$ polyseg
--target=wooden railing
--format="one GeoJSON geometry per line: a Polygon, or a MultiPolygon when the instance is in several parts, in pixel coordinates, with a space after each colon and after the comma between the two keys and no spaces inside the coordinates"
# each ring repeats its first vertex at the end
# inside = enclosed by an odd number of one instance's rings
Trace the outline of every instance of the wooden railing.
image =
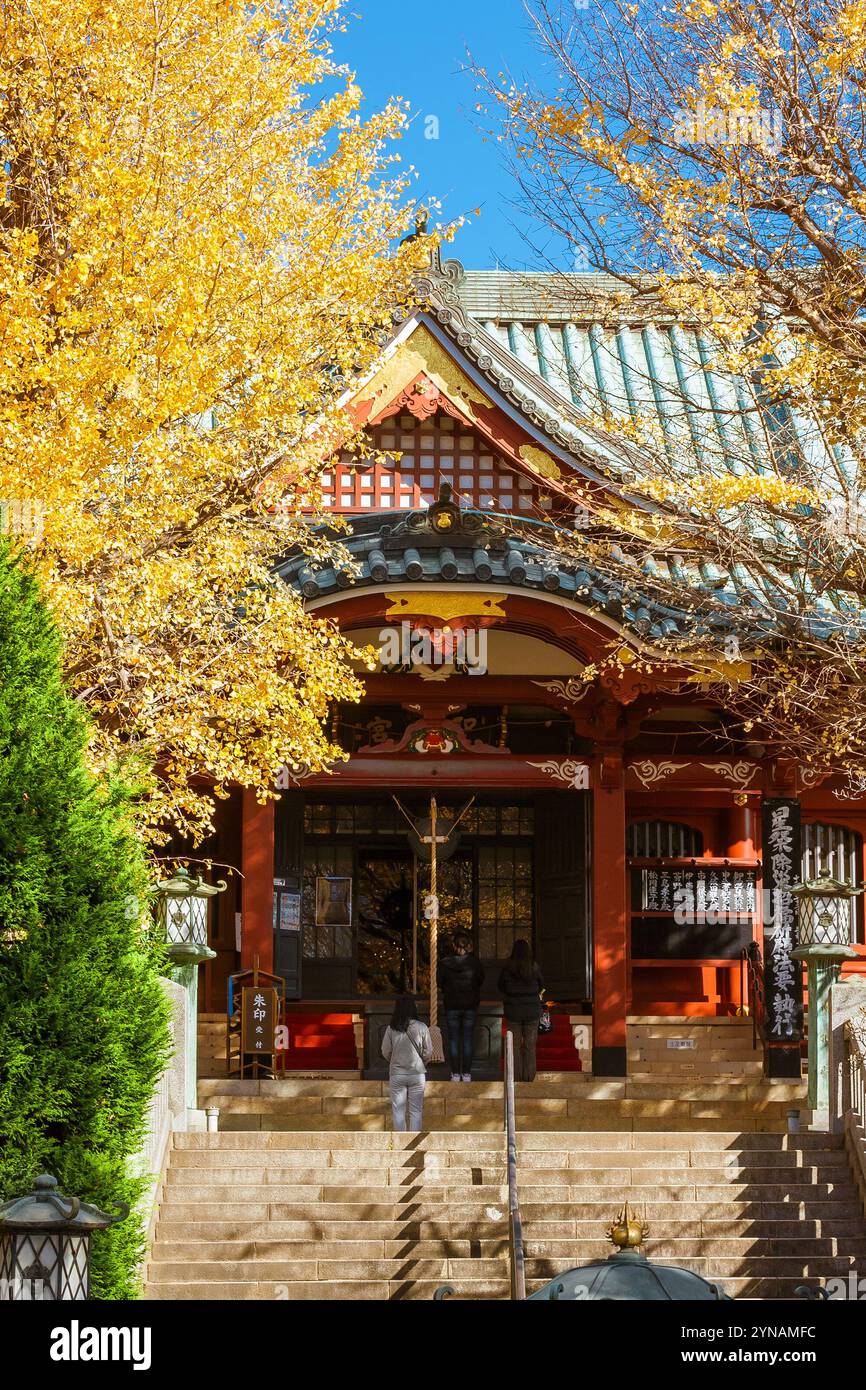
{"type": "Polygon", "coordinates": [[[844,1024],[844,1042],[843,1103],[845,1138],[850,1164],[859,1190],[861,1203],[866,1216],[866,1018],[859,1024],[851,1019],[844,1024]]]}
{"type": "Polygon", "coordinates": [[[522,1227],[519,1204],[517,1178],[517,1150],[513,1035],[508,1029],[505,1036],[504,1098],[509,1216],[509,1253],[511,1296],[513,1300],[526,1300],[525,1258],[522,1227]]]}

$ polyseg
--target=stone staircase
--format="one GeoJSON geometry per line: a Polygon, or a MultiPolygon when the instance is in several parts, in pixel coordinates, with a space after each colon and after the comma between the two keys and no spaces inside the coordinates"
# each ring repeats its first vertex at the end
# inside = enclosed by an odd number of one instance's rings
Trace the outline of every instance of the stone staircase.
{"type": "Polygon", "coordinates": [[[650,1227],[646,1251],[653,1261],[685,1267],[722,1286],[729,1295],[742,1298],[793,1298],[796,1286],[846,1275],[866,1257],[866,1224],[850,1174],[841,1136],[752,1132],[657,1133],[634,1132],[571,1135],[523,1134],[519,1142],[520,1200],[527,1248],[529,1292],[568,1267],[611,1253],[601,1228],[615,1216],[624,1198],[650,1227]]]}
{"type": "MultiPolygon", "coordinates": [[[[176,1135],[148,1270],[148,1299],[429,1299],[446,1282],[464,1299],[507,1299],[509,1288],[504,1144],[501,1133],[436,1130],[405,1136],[383,1131],[273,1130],[176,1135]]],[[[648,1254],[656,1260],[690,1268],[739,1297],[792,1298],[796,1285],[846,1275],[866,1258],[866,1227],[839,1138],[815,1134],[790,1135],[757,1130],[675,1133],[634,1130],[603,1132],[524,1132],[519,1139],[520,1200],[526,1239],[529,1292],[565,1269],[609,1252],[603,1230],[626,1198],[650,1227],[648,1254]]]]}
{"type": "MultiPolygon", "coordinates": [[[[216,1022],[207,1018],[199,1105],[219,1108],[219,1132],[175,1135],[148,1266],[146,1296],[151,1299],[430,1299],[439,1286],[450,1283],[462,1299],[503,1299],[509,1296],[507,1202],[501,1084],[428,1081],[423,1134],[392,1134],[387,1084],[344,1071],[261,1081],[225,1079],[216,1022]]],[[[534,1084],[516,1086],[520,1200],[526,1238],[529,1291],[570,1267],[609,1253],[604,1229],[627,1199],[650,1228],[649,1257],[692,1269],[738,1297],[791,1298],[798,1284],[843,1276],[866,1261],[866,1225],[840,1137],[788,1131],[789,1111],[798,1111],[806,1129],[805,1085],[765,1081],[751,1044],[751,1024],[739,1019],[632,1019],[629,1025],[629,1078],[596,1080],[587,1072],[540,1073],[534,1084]]]]}
{"type": "Polygon", "coordinates": [[[503,1145],[498,1136],[439,1132],[416,1134],[272,1131],[177,1135],[172,1151],[149,1269],[148,1299],[428,1299],[446,1281],[471,1300],[508,1297],[507,1222],[503,1145]]]}

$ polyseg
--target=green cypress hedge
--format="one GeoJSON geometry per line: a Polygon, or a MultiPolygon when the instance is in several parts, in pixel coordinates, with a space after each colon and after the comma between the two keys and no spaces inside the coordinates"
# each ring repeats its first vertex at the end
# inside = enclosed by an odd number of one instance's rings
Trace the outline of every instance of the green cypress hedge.
{"type": "Polygon", "coordinates": [[[0,1198],[26,1193],[39,1171],[54,1172],[63,1191],[111,1210],[121,1201],[134,1208],[127,1220],[92,1239],[92,1293],[100,1299],[137,1297],[136,1269],[145,1233],[134,1209],[146,1181],[127,1174],[128,1160],[144,1138],[149,1099],[169,1051],[168,1010],[158,979],[163,964],[159,950],[141,930],[148,895],[145,857],[130,824],[131,787],[121,779],[98,781],[86,768],[87,722],[63,687],[60,664],[60,638],[32,577],[0,544],[0,1198]]]}

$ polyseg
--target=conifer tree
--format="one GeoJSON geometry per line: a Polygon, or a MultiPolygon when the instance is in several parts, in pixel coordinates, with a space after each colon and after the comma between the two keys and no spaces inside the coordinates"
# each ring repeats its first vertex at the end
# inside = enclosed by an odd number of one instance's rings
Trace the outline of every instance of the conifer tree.
{"type": "Polygon", "coordinates": [[[133,1207],[129,1218],[92,1240],[92,1291],[97,1297],[133,1298],[143,1226],[134,1209],[145,1179],[128,1175],[128,1161],[144,1137],[148,1104],[167,1053],[167,1008],[158,980],[160,957],[141,929],[148,893],[144,857],[128,823],[132,788],[120,778],[100,781],[86,766],[88,727],[83,710],[67,695],[61,678],[61,642],[33,579],[15,556],[0,548],[0,1201],[29,1190],[33,1177],[46,1170],[56,1174],[62,1190],[111,1211],[124,1201],[133,1207]]]}

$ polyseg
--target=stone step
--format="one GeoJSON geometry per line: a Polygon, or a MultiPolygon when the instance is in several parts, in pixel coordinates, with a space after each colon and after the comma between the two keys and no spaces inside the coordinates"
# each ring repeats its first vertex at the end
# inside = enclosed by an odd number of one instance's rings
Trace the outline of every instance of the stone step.
{"type": "MultiPolygon", "coordinates": [[[[661,1220],[753,1220],[795,1220],[802,1217],[807,1219],[862,1220],[862,1213],[852,1189],[841,1188],[838,1197],[802,1201],[797,1198],[758,1201],[735,1197],[724,1188],[715,1188],[724,1195],[718,1200],[691,1197],[667,1198],[662,1195],[643,1199],[631,1194],[628,1200],[640,1219],[655,1223],[661,1220]]],[[[532,1220],[556,1220],[560,1222],[587,1220],[604,1220],[610,1209],[610,1201],[560,1203],[548,1216],[543,1206],[530,1211],[521,1200],[520,1209],[526,1226],[532,1220]]]]}
{"type": "Polygon", "coordinates": [[[265,1187],[269,1190],[289,1186],[301,1186],[319,1188],[350,1183],[354,1187],[368,1189],[413,1187],[422,1182],[426,1188],[437,1191],[442,1187],[459,1189],[503,1185],[508,1179],[502,1161],[486,1166],[463,1167],[438,1165],[420,1166],[324,1166],[313,1168],[295,1166],[277,1169],[267,1166],[252,1168],[170,1168],[167,1174],[168,1187],[185,1193],[191,1189],[209,1190],[213,1186],[265,1187]]]}
{"type": "MultiPolygon", "coordinates": [[[[370,1220],[361,1217],[355,1220],[323,1219],[307,1211],[303,1217],[291,1220],[267,1219],[249,1220],[234,1213],[233,1218],[174,1221],[170,1215],[158,1222],[156,1241],[170,1244],[220,1242],[260,1242],[272,1240],[297,1241],[320,1240],[345,1242],[371,1239],[403,1243],[407,1240],[466,1241],[485,1243],[507,1237],[507,1211],[496,1221],[477,1212],[459,1219],[451,1219],[450,1212],[436,1209],[433,1217],[419,1218],[416,1214],[406,1217],[370,1220]]],[[[597,1221],[593,1226],[593,1234],[597,1236],[599,1225],[597,1221]]]]}
{"type": "MultiPolygon", "coordinates": [[[[195,1262],[298,1261],[397,1259],[497,1259],[508,1254],[508,1241],[504,1235],[498,1239],[387,1240],[383,1239],[283,1241],[279,1240],[233,1241],[164,1241],[155,1243],[151,1260],[168,1263],[187,1260],[195,1262]]],[[[766,1240],[762,1237],[667,1237],[659,1235],[650,1239],[647,1250],[653,1260],[722,1256],[731,1258],[765,1252],[766,1240]]],[[[526,1258],[556,1260],[561,1270],[593,1259],[608,1258],[611,1246],[596,1230],[590,1239],[526,1237],[526,1258]]],[[[809,1237],[801,1235],[790,1237],[773,1236],[773,1257],[808,1258],[823,1256],[863,1257],[866,1253],[866,1237],[809,1237]]]]}
{"type": "MultiPolygon", "coordinates": [[[[685,1265],[686,1259],[723,1257],[729,1259],[756,1256],[767,1257],[767,1240],[760,1237],[697,1237],[690,1238],[649,1238],[646,1249],[648,1256],[654,1261],[670,1260],[685,1265]]],[[[802,1236],[785,1238],[774,1236],[772,1240],[772,1258],[809,1259],[826,1256],[862,1259],[866,1251],[866,1237],[812,1238],[802,1236]]],[[[556,1261],[560,1270],[596,1259],[606,1259],[611,1252],[610,1243],[596,1234],[596,1238],[578,1241],[525,1238],[526,1258],[556,1261]]]]}
{"type": "MultiPolygon", "coordinates": [[[[333,1221],[346,1222],[403,1222],[440,1221],[490,1223],[494,1227],[508,1218],[505,1201],[482,1203],[458,1200],[448,1203],[426,1200],[423,1195],[404,1202],[319,1202],[312,1212],[309,1202],[287,1203],[173,1203],[163,1205],[164,1219],[182,1223],[265,1222],[333,1221]]],[[[760,1218],[764,1220],[791,1219],[795,1213],[814,1218],[863,1220],[858,1203],[851,1193],[835,1199],[818,1197],[803,1204],[790,1198],[742,1199],[725,1189],[715,1189],[722,1195],[716,1200],[660,1193],[654,1198],[627,1194],[640,1218],[651,1222],[663,1219],[712,1220],[760,1218]]],[[[521,1212],[527,1231],[535,1220],[564,1222],[586,1220],[611,1221],[619,1209],[623,1194],[618,1193],[616,1201],[581,1203],[577,1201],[532,1203],[521,1201],[521,1212]]]]}
{"type": "MultiPolygon", "coordinates": [[[[503,1170],[449,1168],[441,1170],[365,1170],[363,1177],[351,1169],[279,1170],[259,1173],[255,1170],[183,1170],[169,1174],[165,1195],[166,1201],[249,1201],[358,1200],[370,1192],[399,1194],[401,1200],[421,1189],[443,1201],[469,1194],[492,1198],[501,1191],[507,1180],[503,1170]]],[[[844,1167],[786,1168],[783,1182],[778,1169],[749,1167],[679,1168],[675,1169],[615,1168],[527,1169],[519,1176],[520,1201],[565,1200],[579,1196],[585,1189],[620,1189],[634,1195],[653,1190],[685,1194],[723,1187],[751,1193],[757,1201],[766,1193],[781,1191],[804,1199],[811,1193],[848,1187],[851,1182],[844,1167]]]]}
{"type": "MultiPolygon", "coordinates": [[[[448,1219],[454,1223],[489,1221],[493,1227],[507,1220],[507,1204],[502,1201],[483,1203],[456,1200],[452,1202],[426,1201],[422,1199],[404,1202],[321,1202],[316,1205],[314,1215],[321,1220],[386,1222],[410,1219],[415,1221],[448,1219]]],[[[310,1203],[305,1201],[294,1203],[249,1203],[241,1205],[233,1201],[222,1203],[166,1203],[161,1208],[167,1219],[182,1223],[231,1221],[240,1219],[250,1222],[278,1221],[285,1222],[308,1220],[311,1215],[310,1203]]],[[[607,1204],[602,1213],[610,1220],[610,1208],[607,1204]]]]}
{"type": "MultiPolygon", "coordinates": [[[[301,1172],[317,1172],[334,1180],[334,1172],[349,1170],[359,1175],[393,1173],[382,1181],[401,1182],[417,1175],[453,1174],[453,1180],[475,1181],[476,1170],[502,1172],[505,1154],[501,1147],[484,1150],[421,1154],[343,1150],[315,1155],[309,1150],[231,1151],[176,1150],[167,1176],[170,1182],[206,1181],[205,1174],[223,1174],[220,1181],[310,1181],[299,1176],[301,1172]]],[[[847,1172],[847,1159],[844,1151],[815,1149],[795,1151],[704,1149],[680,1152],[662,1149],[561,1150],[519,1151],[519,1177],[539,1172],[571,1174],[603,1168],[662,1169],[686,1172],[707,1168],[722,1168],[727,1172],[739,1168],[772,1169],[778,1174],[818,1167],[847,1172]]]]}
{"type": "MultiPolygon", "coordinates": [[[[441,1212],[437,1218],[419,1219],[414,1217],[386,1220],[324,1220],[309,1213],[297,1220],[249,1220],[235,1216],[224,1220],[176,1221],[167,1216],[158,1223],[155,1246],[205,1242],[330,1241],[382,1240],[395,1242],[471,1240],[484,1244],[501,1238],[495,1233],[504,1231],[504,1224],[485,1218],[481,1220],[464,1219],[458,1224],[441,1212]]],[[[816,1236],[851,1238],[851,1222],[856,1213],[855,1205],[832,1204],[830,1216],[797,1219],[790,1206],[784,1207],[784,1214],[775,1218],[725,1216],[717,1219],[706,1217],[701,1208],[688,1220],[693,1204],[655,1204],[650,1208],[651,1240],[688,1238],[701,1234],[716,1238],[736,1237],[739,1233],[779,1239],[816,1236]],[[682,1214],[682,1219],[657,1215],[664,1210],[682,1214]]],[[[525,1222],[526,1240],[597,1240],[600,1230],[613,1218],[609,1204],[581,1205],[582,1218],[563,1220],[535,1220],[525,1222]]],[[[646,1219],[643,1207],[640,1216],[646,1219]]]]}
{"type": "MultiPolygon", "coordinates": [[[[502,1202],[505,1190],[505,1183],[482,1185],[459,1184],[453,1187],[445,1184],[404,1187],[349,1184],[317,1185],[267,1183],[249,1186],[212,1184],[191,1186],[166,1184],[163,1200],[167,1211],[175,1203],[222,1203],[233,1202],[239,1205],[251,1203],[313,1203],[360,1202],[372,1192],[383,1201],[411,1201],[420,1189],[433,1200],[445,1203],[455,1201],[502,1202]]],[[[558,1189],[532,1187],[528,1192],[551,1193],[558,1189]]]]}
{"type": "MultiPolygon", "coordinates": [[[[427,1153],[401,1149],[394,1151],[377,1151],[370,1149],[324,1149],[318,1152],[307,1149],[284,1148],[264,1151],[236,1148],[225,1150],[177,1150],[173,1152],[169,1176],[185,1172],[214,1171],[255,1166],[258,1171],[268,1173],[278,1168],[283,1171],[317,1166],[320,1170],[351,1169],[359,1172],[393,1170],[406,1173],[419,1172],[434,1173],[457,1167],[469,1172],[471,1167],[502,1167],[505,1161],[504,1144],[496,1145],[494,1136],[490,1136],[492,1145],[483,1150],[435,1150],[427,1153]]],[[[663,1152],[653,1156],[663,1163],[667,1155],[663,1152]]],[[[538,1159],[545,1158],[543,1150],[530,1156],[538,1159]]],[[[798,1156],[779,1154],[779,1158],[793,1159],[798,1156]]]]}
{"type": "MultiPolygon", "coordinates": [[[[800,1082],[771,1082],[764,1079],[714,1082],[688,1078],[673,1082],[626,1079],[619,1081],[594,1079],[581,1073],[571,1073],[558,1080],[539,1080],[516,1084],[516,1097],[524,1100],[573,1098],[586,1100],[661,1099],[673,1098],[702,1100],[805,1099],[806,1087],[800,1082]]],[[[241,1080],[225,1079],[199,1080],[199,1099],[202,1104],[228,1104],[234,1097],[299,1098],[389,1098],[387,1081],[360,1080],[343,1074],[332,1080],[308,1077],[271,1080],[241,1080]]],[[[503,1093],[501,1081],[457,1083],[446,1080],[428,1079],[425,1092],[427,1099],[448,1099],[486,1100],[502,1105],[503,1093]]]]}
{"type": "MultiPolygon", "coordinates": [[[[158,1261],[202,1260],[211,1261],[286,1260],[398,1259],[408,1256],[420,1259],[498,1259],[508,1254],[508,1236],[483,1239],[461,1238],[456,1236],[426,1239],[374,1237],[370,1235],[359,1239],[346,1239],[308,1236],[304,1239],[170,1240],[157,1240],[154,1244],[151,1259],[158,1261]]],[[[548,1253],[536,1247],[538,1255],[548,1253]]]]}
{"type": "MultiPolygon", "coordinates": [[[[632,1193],[624,1194],[638,1217],[650,1223],[673,1219],[700,1221],[735,1219],[791,1220],[798,1214],[813,1220],[826,1218],[862,1222],[862,1211],[852,1190],[834,1199],[816,1197],[805,1202],[782,1198],[758,1200],[738,1197],[724,1189],[715,1189],[722,1195],[716,1200],[687,1194],[678,1199],[662,1193],[655,1199],[642,1197],[632,1193]]],[[[610,1219],[610,1203],[553,1202],[538,1204],[521,1202],[521,1213],[525,1230],[531,1230],[533,1222],[554,1220],[560,1223],[610,1219]]],[[[348,1208],[342,1208],[344,1215],[348,1217],[348,1208]]],[[[321,1211],[316,1214],[323,1217],[325,1213],[321,1211]]],[[[565,1232],[566,1224],[559,1227],[565,1232]]]]}
{"type": "MultiPolygon", "coordinates": [[[[292,1280],[235,1282],[210,1280],[203,1282],[152,1283],[147,1286],[146,1298],[150,1300],[307,1301],[396,1301],[430,1301],[445,1281],[438,1279],[396,1279],[390,1282],[362,1279],[357,1281],[330,1281],[325,1292],[321,1282],[292,1280]]],[[[469,1280],[466,1276],[461,1279],[457,1297],[475,1300],[503,1300],[509,1296],[508,1275],[502,1274],[498,1278],[469,1280]]]]}
{"type": "MultiPolygon", "coordinates": [[[[681,1259],[664,1256],[658,1258],[660,1264],[677,1264],[714,1282],[731,1277],[744,1278],[748,1276],[766,1278],[783,1277],[815,1280],[847,1275],[849,1271],[856,1268],[856,1256],[781,1256],[751,1253],[739,1258],[720,1256],[710,1258],[685,1256],[681,1259]]],[[[550,1280],[563,1272],[561,1264],[556,1260],[532,1259],[527,1261],[527,1278],[531,1280],[550,1280]]]]}
{"type": "MultiPolygon", "coordinates": [[[[607,1131],[673,1132],[683,1134],[692,1132],[698,1123],[703,1131],[730,1132],[734,1125],[739,1133],[759,1132],[784,1133],[786,1126],[784,1113],[751,1114],[746,1111],[711,1115],[702,1110],[701,1114],[690,1116],[682,1111],[653,1114],[611,1114],[595,1117],[570,1107],[567,1115],[535,1115],[524,1123],[531,1124],[535,1131],[571,1132],[601,1119],[607,1131]]],[[[222,1132],[261,1134],[281,1132],[350,1133],[391,1134],[390,1114],[334,1114],[314,1116],[305,1113],[296,1115],[221,1115],[220,1122],[222,1132]]],[[[477,1111],[425,1117],[425,1134],[434,1133],[451,1134],[465,1132],[502,1133],[502,1121],[499,1115],[487,1117],[477,1111]]]]}
{"type": "MultiPolygon", "coordinates": [[[[567,1185],[561,1184],[543,1186],[522,1184],[519,1189],[521,1210],[537,1211],[543,1203],[555,1204],[560,1212],[566,1203],[578,1201],[589,1192],[610,1191],[610,1203],[660,1201],[691,1201],[716,1206],[722,1202],[795,1202],[828,1201],[840,1196],[844,1201],[854,1193],[850,1183],[780,1184],[747,1182],[691,1183],[634,1183],[605,1181],[604,1183],[567,1185]]],[[[469,1192],[482,1189],[463,1189],[467,1196],[469,1192]]]]}
{"type": "MultiPolygon", "coordinates": [[[[665,1153],[642,1156],[634,1162],[630,1153],[614,1152],[610,1155],[594,1154],[570,1167],[560,1163],[554,1166],[522,1165],[518,1174],[520,1187],[561,1184],[567,1186],[632,1184],[654,1182],[667,1184],[714,1185],[723,1182],[783,1183],[788,1186],[829,1181],[848,1182],[848,1172],[843,1155],[820,1155],[820,1161],[814,1165],[758,1163],[749,1155],[734,1156],[733,1162],[706,1151],[692,1156],[705,1162],[673,1162],[657,1168],[642,1160],[646,1157],[664,1164],[665,1153]]],[[[502,1161],[471,1165],[343,1165],[304,1167],[299,1164],[275,1167],[266,1164],[255,1167],[171,1167],[167,1175],[168,1186],[181,1189],[218,1185],[261,1186],[328,1186],[336,1184],[372,1187],[410,1187],[420,1182],[431,1187],[501,1184],[507,1180],[502,1161]]]]}
{"type": "MultiPolygon", "coordinates": [[[[726,1120],[740,1123],[764,1117],[787,1122],[788,1103],[771,1100],[756,1100],[749,1102],[697,1100],[674,1102],[647,1099],[591,1102],[560,1098],[516,1102],[517,1124],[532,1129],[538,1120],[571,1118],[606,1123],[612,1118],[683,1119],[690,1122],[700,1119],[726,1120]],[[609,1114],[595,1113],[608,1105],[616,1106],[609,1114]]],[[[333,1119],[374,1118],[390,1120],[390,1102],[382,1098],[364,1097],[311,1099],[304,1097],[279,1099],[238,1097],[220,1106],[219,1129],[231,1129],[241,1118],[259,1122],[259,1127],[264,1128],[272,1121],[307,1118],[312,1126],[319,1127],[333,1119]]],[[[502,1126],[501,1103],[445,1099],[425,1101],[424,1127],[435,1128],[442,1119],[456,1120],[462,1117],[502,1126]]]]}
{"type": "MultiPolygon", "coordinates": [[[[657,1242],[703,1238],[723,1240],[733,1239],[778,1240],[851,1239],[851,1222],[840,1215],[835,1218],[790,1217],[790,1208],[788,1218],[762,1219],[729,1217],[715,1220],[698,1216],[693,1220],[653,1219],[647,1248],[652,1252],[657,1242]]],[[[598,1239],[601,1224],[598,1220],[552,1221],[537,1220],[525,1223],[526,1238],[534,1242],[558,1243],[564,1240],[592,1241],[598,1239]]]]}
{"type": "MultiPolygon", "coordinates": [[[[588,1131],[574,1130],[562,1132],[525,1131],[517,1137],[519,1154],[543,1150],[562,1150],[566,1145],[570,1152],[588,1152],[601,1149],[631,1149],[722,1150],[792,1152],[820,1149],[843,1149],[844,1136],[819,1133],[786,1133],[733,1130],[691,1132],[686,1145],[681,1133],[673,1131],[644,1132],[588,1131]]],[[[494,1143],[504,1143],[501,1134],[495,1142],[486,1131],[426,1132],[421,1133],[337,1132],[328,1136],[326,1148],[332,1155],[339,1151],[403,1152],[422,1153],[489,1150],[494,1143]]],[[[173,1158],[177,1151],[231,1152],[246,1149],[323,1150],[322,1136],[318,1131],[256,1132],[188,1132],[174,1134],[173,1158]]]]}
{"type": "MultiPolygon", "coordinates": [[[[508,1271],[501,1259],[465,1259],[457,1257],[434,1259],[419,1259],[409,1256],[401,1259],[311,1259],[306,1261],[259,1259],[234,1262],[204,1259],[189,1261],[156,1261],[149,1268],[149,1283],[156,1284],[189,1280],[193,1282],[254,1282],[287,1280],[335,1282],[388,1281],[414,1279],[435,1281],[477,1279],[495,1280],[508,1271]]],[[[325,1296],[329,1296],[327,1288],[319,1290],[325,1296]]],[[[791,1274],[794,1270],[780,1270],[791,1274]]]]}

